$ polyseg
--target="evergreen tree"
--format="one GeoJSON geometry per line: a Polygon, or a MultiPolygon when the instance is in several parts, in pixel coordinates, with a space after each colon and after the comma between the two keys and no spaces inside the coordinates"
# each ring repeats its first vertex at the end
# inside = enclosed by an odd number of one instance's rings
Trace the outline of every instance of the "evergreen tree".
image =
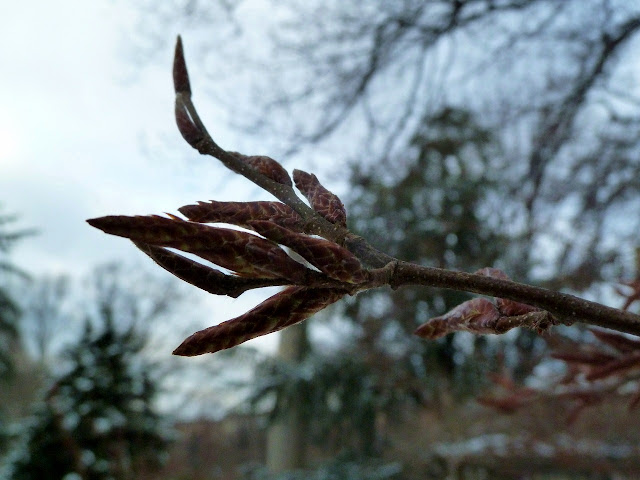
{"type": "Polygon", "coordinates": [[[20,312],[18,304],[11,292],[10,279],[15,276],[26,278],[25,272],[13,264],[9,259],[10,250],[17,241],[33,232],[26,230],[13,230],[10,225],[17,220],[15,216],[0,213],[0,378],[6,379],[12,370],[12,350],[17,343],[18,335],[17,324],[20,312]]]}
{"type": "Polygon", "coordinates": [[[139,353],[143,345],[143,338],[131,327],[119,332],[111,312],[104,311],[101,328],[97,330],[88,319],[80,339],[65,352],[71,367],[56,379],[27,428],[24,448],[17,454],[12,467],[12,476],[15,480],[40,479],[58,480],[73,473],[84,479],[121,479],[134,478],[141,469],[156,466],[161,462],[167,441],[161,432],[161,421],[154,408],[157,388],[150,374],[150,366],[141,360],[139,353]]]}
{"type": "MultiPolygon", "coordinates": [[[[20,309],[11,289],[11,280],[16,277],[27,278],[26,273],[12,263],[9,258],[10,251],[15,243],[33,232],[26,230],[15,230],[10,226],[16,220],[15,216],[0,213],[0,382],[5,383],[10,380],[14,369],[14,356],[18,343],[19,336],[17,327],[20,314],[20,309]]],[[[6,413],[0,404],[0,453],[6,448],[7,438],[4,418],[6,413]]],[[[1,388],[6,391],[6,388],[1,388]]]]}

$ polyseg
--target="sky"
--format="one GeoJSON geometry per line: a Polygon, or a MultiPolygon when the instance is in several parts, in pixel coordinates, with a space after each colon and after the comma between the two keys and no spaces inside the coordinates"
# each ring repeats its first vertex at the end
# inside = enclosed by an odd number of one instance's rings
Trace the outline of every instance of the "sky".
{"type": "MultiPolygon", "coordinates": [[[[0,165],[0,213],[17,215],[16,228],[35,228],[39,233],[20,242],[12,252],[11,261],[34,276],[64,273],[79,276],[86,275],[95,265],[115,259],[153,269],[153,264],[124,239],[106,235],[86,224],[85,219],[110,214],[143,214],[175,212],[178,207],[200,200],[253,200],[258,190],[242,178],[233,178],[213,159],[201,156],[184,143],[174,125],[171,74],[173,42],[150,63],[143,66],[133,61],[127,39],[139,18],[139,12],[126,2],[67,0],[55,2],[33,0],[22,2],[4,2],[0,9],[0,165]]],[[[242,313],[266,295],[248,293],[239,299],[213,297],[203,292],[197,294],[213,312],[200,326],[205,327],[242,313]]],[[[239,132],[230,130],[203,94],[197,99],[201,114],[219,143],[231,149],[239,138],[239,132]]],[[[273,348],[274,338],[262,342],[267,349],[273,348]]],[[[178,32],[165,32],[172,40],[178,32]]],[[[199,67],[190,65],[192,77],[199,67]]]]}

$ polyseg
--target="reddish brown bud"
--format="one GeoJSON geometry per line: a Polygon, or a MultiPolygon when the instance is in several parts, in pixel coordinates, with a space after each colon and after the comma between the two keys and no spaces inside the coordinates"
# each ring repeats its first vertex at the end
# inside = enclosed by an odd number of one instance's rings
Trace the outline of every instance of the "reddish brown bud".
{"type": "Polygon", "coordinates": [[[194,356],[206,353],[212,353],[238,345],[248,340],[277,331],[300,322],[343,297],[345,292],[332,289],[312,289],[301,287],[290,287],[269,298],[248,312],[238,317],[195,333],[186,339],[173,353],[182,356],[194,356]]]}
{"type": "Polygon", "coordinates": [[[346,211],[344,206],[340,199],[334,194],[321,185],[316,176],[300,170],[293,170],[293,176],[296,186],[308,200],[312,208],[330,222],[342,226],[346,228],[346,211]]]}
{"type": "Polygon", "coordinates": [[[483,298],[476,298],[465,302],[457,306],[442,316],[434,318],[417,328],[414,334],[421,337],[431,339],[436,339],[455,331],[468,331],[474,333],[504,333],[497,331],[496,325],[500,318],[500,314],[494,304],[483,298]]]}
{"type": "Polygon", "coordinates": [[[503,316],[509,317],[523,315],[531,312],[540,311],[540,309],[529,305],[517,302],[507,299],[500,298],[496,298],[496,304],[498,309],[503,316]]]}
{"type": "Polygon", "coordinates": [[[184,93],[191,97],[191,88],[183,50],[181,36],[178,35],[175,48],[173,67],[173,75],[174,89],[176,93],[184,93]]]}
{"type": "Polygon", "coordinates": [[[348,250],[328,240],[297,233],[266,221],[253,221],[248,224],[258,233],[273,241],[289,247],[329,277],[345,282],[358,284],[369,280],[368,272],[362,266],[357,258],[348,250]]]}
{"type": "Polygon", "coordinates": [[[212,201],[208,202],[198,202],[198,204],[184,206],[177,209],[191,221],[203,223],[227,223],[251,229],[249,221],[262,220],[272,222],[290,230],[301,232],[304,225],[302,217],[290,207],[282,203],[273,201],[241,202],[225,202],[212,201]]]}
{"type": "Polygon", "coordinates": [[[173,248],[194,254],[217,265],[242,275],[267,278],[285,278],[294,283],[304,283],[308,269],[287,255],[277,244],[246,232],[212,227],[187,221],[156,216],[108,216],[89,220],[89,224],[107,233],[127,238],[142,243],[173,248]]]}
{"type": "Polygon", "coordinates": [[[226,274],[182,256],[164,248],[146,244],[134,242],[135,245],[158,265],[182,280],[209,293],[217,295],[225,295],[236,298],[247,290],[269,286],[282,285],[283,281],[259,278],[249,278],[226,274]]]}
{"type": "Polygon", "coordinates": [[[237,152],[229,152],[237,157],[241,158],[244,162],[252,167],[262,174],[277,182],[288,186],[292,186],[292,181],[288,173],[280,163],[273,159],[267,156],[249,156],[241,154],[237,152]]]}

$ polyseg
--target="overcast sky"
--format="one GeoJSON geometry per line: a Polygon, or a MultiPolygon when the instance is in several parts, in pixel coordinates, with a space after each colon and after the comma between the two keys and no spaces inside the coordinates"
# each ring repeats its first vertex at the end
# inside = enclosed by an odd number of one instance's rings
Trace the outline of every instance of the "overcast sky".
{"type": "MultiPolygon", "coordinates": [[[[201,157],[183,142],[173,123],[173,94],[171,80],[172,45],[158,54],[155,63],[141,67],[132,61],[126,38],[138,19],[138,12],[122,2],[74,0],[53,2],[37,1],[4,2],[0,10],[0,156],[0,202],[3,214],[12,213],[20,217],[17,226],[38,228],[38,234],[21,242],[13,251],[11,258],[14,263],[34,275],[57,273],[85,274],[95,264],[116,259],[139,263],[153,269],[153,265],[126,240],[106,235],[86,224],[84,219],[111,214],[139,214],[175,212],[178,207],[200,200],[247,200],[258,191],[243,179],[233,180],[215,160],[201,157]]],[[[233,150],[239,133],[227,129],[203,94],[198,97],[196,80],[194,92],[202,114],[220,144],[233,150]]],[[[265,295],[247,295],[239,300],[211,297],[207,304],[213,309],[209,325],[241,313],[265,295]]],[[[172,40],[178,32],[165,32],[172,40]]],[[[190,65],[191,75],[198,67],[190,65]]]]}

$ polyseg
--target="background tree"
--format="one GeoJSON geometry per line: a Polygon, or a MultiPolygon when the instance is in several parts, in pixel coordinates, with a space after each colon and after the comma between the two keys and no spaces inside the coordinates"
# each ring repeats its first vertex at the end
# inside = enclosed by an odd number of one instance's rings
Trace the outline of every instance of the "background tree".
{"type": "MultiPolygon", "coordinates": [[[[425,120],[422,128],[414,137],[405,154],[396,157],[396,168],[391,171],[380,165],[354,166],[350,183],[355,186],[347,203],[353,205],[352,228],[379,248],[395,257],[442,268],[473,271],[488,265],[510,266],[509,250],[510,237],[494,229],[496,221],[493,214],[495,194],[499,187],[502,158],[492,132],[478,123],[470,112],[447,107],[425,120]]],[[[466,358],[488,355],[485,362],[471,362],[491,370],[495,353],[485,340],[465,339],[475,345],[461,349],[453,334],[440,341],[427,343],[407,341],[417,326],[460,303],[469,296],[460,292],[407,288],[392,292],[380,291],[356,297],[345,310],[346,316],[357,324],[361,345],[376,352],[372,357],[378,359],[378,367],[388,361],[404,359],[413,381],[406,384],[423,384],[426,388],[422,395],[434,399],[438,397],[438,389],[472,393],[485,372],[479,372],[475,382],[459,376],[465,369],[466,358]]]]}
{"type": "Polygon", "coordinates": [[[149,372],[149,366],[141,362],[139,356],[143,341],[132,328],[119,332],[112,317],[105,317],[97,332],[88,320],[77,344],[65,351],[72,369],[56,379],[28,428],[25,449],[13,465],[13,479],[55,478],[60,480],[70,473],[79,474],[81,478],[131,478],[143,468],[160,466],[168,441],[162,430],[162,422],[154,407],[157,387],[149,372]]]}
{"type": "MultiPolygon", "coordinates": [[[[307,453],[309,434],[310,408],[307,382],[296,382],[289,378],[284,379],[265,367],[265,362],[260,369],[262,374],[258,373],[257,378],[261,378],[253,395],[255,400],[260,400],[263,395],[269,391],[276,390],[275,404],[270,416],[270,424],[268,428],[266,451],[266,467],[270,472],[279,473],[306,467],[307,463],[307,453]],[[265,388],[267,381],[272,384],[265,388]]],[[[306,325],[303,323],[283,332],[279,340],[278,351],[276,357],[276,365],[272,362],[268,362],[275,370],[292,371],[299,373],[298,369],[309,353],[310,348],[306,325]]]]}
{"type": "Polygon", "coordinates": [[[23,319],[21,325],[22,336],[27,348],[45,370],[47,362],[55,352],[56,343],[64,342],[64,336],[72,332],[64,326],[69,323],[70,309],[71,278],[65,275],[50,276],[34,279],[30,288],[24,293],[23,304],[23,319]]]}
{"type": "Polygon", "coordinates": [[[12,355],[18,343],[18,331],[17,326],[20,313],[19,303],[14,297],[12,290],[16,285],[11,283],[11,279],[16,277],[26,279],[26,273],[11,262],[9,257],[10,251],[16,242],[33,233],[33,231],[22,229],[16,230],[10,225],[16,221],[15,216],[0,213],[0,378],[6,379],[12,369],[12,355]]]}
{"type": "MultiPolygon", "coordinates": [[[[26,280],[26,273],[10,261],[10,251],[16,242],[33,233],[31,230],[15,229],[12,225],[16,220],[15,216],[0,213],[0,380],[1,390],[5,392],[5,397],[8,390],[8,384],[12,379],[16,358],[20,354],[18,322],[21,313],[18,301],[15,296],[17,288],[14,279],[26,280]]],[[[0,409],[0,453],[4,450],[6,441],[5,422],[5,401],[0,409]]]]}
{"type": "Polygon", "coordinates": [[[163,292],[153,292],[153,298],[139,298],[125,285],[122,268],[112,264],[97,268],[93,275],[94,303],[87,305],[81,335],[63,352],[64,369],[52,371],[52,383],[31,419],[26,424],[22,447],[13,452],[12,478],[19,479],[43,478],[60,479],[73,472],[84,478],[135,478],[140,472],[161,465],[167,444],[166,426],[155,408],[159,387],[157,375],[158,371],[142,353],[147,343],[147,333],[142,331],[141,319],[147,321],[164,313],[170,306],[172,298],[163,292]]]}

